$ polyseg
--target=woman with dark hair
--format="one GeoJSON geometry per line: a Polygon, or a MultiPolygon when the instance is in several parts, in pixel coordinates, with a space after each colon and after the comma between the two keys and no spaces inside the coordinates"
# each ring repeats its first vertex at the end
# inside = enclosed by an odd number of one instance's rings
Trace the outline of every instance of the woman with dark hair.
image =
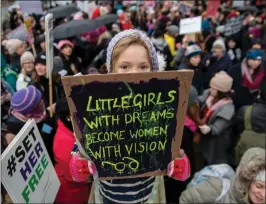
{"type": "Polygon", "coordinates": [[[233,98],[236,111],[240,108],[245,105],[251,105],[256,99],[259,93],[259,88],[262,82],[265,75],[264,69],[262,61],[264,56],[264,52],[262,50],[254,49],[249,51],[245,59],[240,63],[230,68],[229,73],[228,71],[229,75],[233,78],[233,84],[232,88],[235,92],[235,94],[233,98]]]}
{"type": "Polygon", "coordinates": [[[216,73],[214,77],[210,80],[210,89],[204,91],[203,95],[199,97],[199,101],[201,108],[201,114],[205,125],[199,126],[201,134],[200,144],[205,161],[208,165],[224,163],[229,163],[229,159],[228,150],[231,142],[230,137],[232,123],[232,119],[235,113],[234,108],[233,102],[231,96],[232,86],[233,80],[226,72],[223,71],[216,73]]]}

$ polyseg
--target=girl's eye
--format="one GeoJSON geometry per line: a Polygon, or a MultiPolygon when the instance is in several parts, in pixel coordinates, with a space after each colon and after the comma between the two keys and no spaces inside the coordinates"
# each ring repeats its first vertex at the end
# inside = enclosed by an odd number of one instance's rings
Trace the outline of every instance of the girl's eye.
{"type": "Polygon", "coordinates": [[[146,65],[142,66],[141,65],[141,69],[148,69],[148,66],[146,65]]]}
{"type": "Polygon", "coordinates": [[[126,65],[122,65],[118,68],[123,69],[127,69],[129,67],[126,65]]]}

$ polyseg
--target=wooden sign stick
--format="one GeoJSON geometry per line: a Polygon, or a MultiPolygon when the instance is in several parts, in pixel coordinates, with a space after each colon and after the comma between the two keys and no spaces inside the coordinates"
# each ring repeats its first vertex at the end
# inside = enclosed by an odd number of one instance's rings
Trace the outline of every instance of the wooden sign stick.
{"type": "Polygon", "coordinates": [[[52,71],[49,75],[49,99],[50,111],[50,115],[51,119],[53,116],[53,112],[52,108],[53,102],[53,97],[52,82],[52,71]]]}

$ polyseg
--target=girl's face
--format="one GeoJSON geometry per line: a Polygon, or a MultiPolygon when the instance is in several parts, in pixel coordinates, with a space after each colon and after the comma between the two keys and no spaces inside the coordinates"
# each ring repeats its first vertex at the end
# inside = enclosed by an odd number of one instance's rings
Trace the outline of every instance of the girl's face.
{"type": "Polygon", "coordinates": [[[17,48],[16,52],[18,55],[22,55],[26,49],[26,44],[24,43],[19,47],[17,48]]]}
{"type": "Polygon", "coordinates": [[[260,65],[262,61],[263,60],[253,59],[249,59],[248,62],[249,67],[252,69],[257,69],[260,65]]]}
{"type": "Polygon", "coordinates": [[[34,67],[34,63],[30,61],[25,61],[23,64],[23,69],[27,72],[29,73],[33,71],[34,67]]]}
{"type": "Polygon", "coordinates": [[[231,40],[228,42],[229,49],[230,47],[232,49],[233,47],[234,49],[236,45],[235,41],[231,40]]]}
{"type": "Polygon", "coordinates": [[[210,88],[210,94],[212,97],[216,97],[218,95],[218,91],[216,89],[212,88],[210,88]]]}
{"type": "Polygon", "coordinates": [[[249,198],[251,202],[251,203],[256,204],[260,204],[265,203],[265,180],[264,182],[262,181],[253,181],[250,186],[248,193],[249,198]]]}
{"type": "Polygon", "coordinates": [[[190,61],[191,65],[192,65],[196,67],[198,66],[201,60],[201,56],[199,55],[194,55],[196,56],[192,56],[189,61],[190,61]]]}
{"type": "Polygon", "coordinates": [[[66,56],[71,56],[72,52],[72,47],[68,45],[67,45],[63,46],[63,48],[61,50],[62,54],[66,56]]]}
{"type": "Polygon", "coordinates": [[[113,72],[116,73],[133,73],[146,72],[150,72],[152,69],[149,59],[148,51],[147,50],[144,46],[140,45],[131,45],[122,52],[115,63],[114,66],[113,72]]]}
{"type": "Polygon", "coordinates": [[[35,65],[35,69],[37,73],[38,76],[45,76],[46,74],[46,65],[39,63],[35,65]]]}

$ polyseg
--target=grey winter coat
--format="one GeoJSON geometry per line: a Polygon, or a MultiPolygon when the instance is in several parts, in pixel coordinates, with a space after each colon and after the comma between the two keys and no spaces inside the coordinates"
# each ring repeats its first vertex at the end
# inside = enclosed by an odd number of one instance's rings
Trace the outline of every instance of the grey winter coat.
{"type": "MultiPolygon", "coordinates": [[[[230,180],[230,188],[225,194],[217,203],[245,203],[249,204],[248,198],[247,194],[249,189],[248,189],[251,183],[259,171],[265,169],[265,149],[257,148],[251,148],[244,154],[238,167],[237,166],[236,174],[230,180]]],[[[208,179],[184,191],[180,196],[179,203],[215,203],[216,198],[218,198],[221,193],[223,189],[222,180],[218,177],[209,177],[208,179]]]]}
{"type": "MultiPolygon", "coordinates": [[[[233,103],[229,103],[222,106],[215,111],[210,118],[207,125],[211,127],[211,132],[207,135],[202,135],[200,144],[202,152],[204,157],[207,161],[208,165],[215,164],[228,163],[230,155],[228,155],[227,147],[229,148],[231,141],[230,137],[233,117],[235,115],[235,111],[233,103]]],[[[203,94],[198,98],[202,112],[206,105],[205,101],[209,95],[209,90],[205,90],[203,94]]]]}

